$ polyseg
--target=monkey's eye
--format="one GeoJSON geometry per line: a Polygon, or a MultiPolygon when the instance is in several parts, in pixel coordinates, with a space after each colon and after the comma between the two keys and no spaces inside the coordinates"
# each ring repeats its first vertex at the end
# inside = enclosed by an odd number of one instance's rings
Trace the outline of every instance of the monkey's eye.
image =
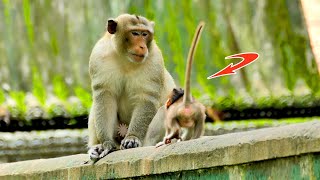
{"type": "Polygon", "coordinates": [[[138,36],[139,34],[139,32],[133,31],[131,32],[133,36],[138,36]]]}
{"type": "Polygon", "coordinates": [[[145,37],[149,35],[148,34],[147,32],[143,32],[142,35],[143,36],[145,37]]]}

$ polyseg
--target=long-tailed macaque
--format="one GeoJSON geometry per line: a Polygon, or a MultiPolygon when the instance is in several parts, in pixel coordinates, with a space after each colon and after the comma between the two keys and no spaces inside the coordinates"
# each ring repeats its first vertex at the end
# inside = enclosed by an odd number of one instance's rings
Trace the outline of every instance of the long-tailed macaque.
{"type": "Polygon", "coordinates": [[[173,79],[164,66],[163,58],[161,52],[153,38],[154,32],[154,23],[141,16],[123,14],[114,19],[109,19],[107,25],[107,31],[103,37],[97,42],[91,53],[89,65],[89,72],[92,82],[93,100],[93,104],[90,112],[88,125],[89,133],[88,152],[91,160],[95,161],[113,151],[120,149],[125,149],[138,147],[142,146],[149,124],[160,106],[164,104],[168,95],[175,86],[173,79]],[[118,131],[119,124],[124,124],[128,126],[128,131],[123,139],[119,138],[118,131]]]}
{"type": "Polygon", "coordinates": [[[173,90],[166,104],[166,108],[165,123],[166,134],[162,142],[158,143],[157,146],[170,143],[172,139],[184,140],[188,140],[198,138],[204,133],[204,125],[206,116],[205,111],[205,106],[199,102],[195,101],[191,94],[190,87],[190,78],[192,63],[194,57],[194,53],[200,37],[202,30],[204,26],[204,22],[200,22],[197,28],[189,53],[187,61],[187,66],[185,76],[185,90],[179,89],[173,89],[173,90]]]}

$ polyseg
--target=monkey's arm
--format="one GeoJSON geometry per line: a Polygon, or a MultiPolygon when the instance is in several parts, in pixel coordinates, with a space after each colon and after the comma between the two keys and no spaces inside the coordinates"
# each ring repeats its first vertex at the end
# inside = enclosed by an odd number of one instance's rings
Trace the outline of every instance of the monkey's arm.
{"type": "Polygon", "coordinates": [[[106,47],[99,47],[104,44],[99,41],[93,50],[90,58],[89,67],[89,72],[91,80],[93,104],[91,113],[93,113],[94,121],[95,132],[98,140],[101,144],[107,141],[113,141],[114,130],[117,125],[117,108],[116,91],[116,84],[111,77],[114,76],[107,67],[112,66],[109,59],[99,52],[106,47]],[[109,71],[109,73],[105,72],[109,71]]]}
{"type": "Polygon", "coordinates": [[[149,125],[157,110],[156,105],[151,101],[147,101],[145,100],[136,105],[132,115],[131,122],[129,126],[128,131],[126,137],[122,140],[121,145],[121,149],[125,149],[139,147],[142,145],[141,141],[143,141],[146,135],[147,130],[149,125]]]}

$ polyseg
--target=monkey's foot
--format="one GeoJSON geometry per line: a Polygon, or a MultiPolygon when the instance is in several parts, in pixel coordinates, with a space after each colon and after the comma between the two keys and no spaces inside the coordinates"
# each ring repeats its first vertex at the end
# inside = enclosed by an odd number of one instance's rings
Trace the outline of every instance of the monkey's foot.
{"type": "Polygon", "coordinates": [[[157,148],[166,144],[165,142],[161,141],[162,142],[157,143],[155,147],[157,148]]]}
{"type": "Polygon", "coordinates": [[[104,157],[108,154],[116,150],[116,146],[114,142],[110,141],[105,141],[105,143],[104,141],[102,145],[103,147],[103,151],[99,156],[99,158],[103,158],[104,157]]]}
{"type": "Polygon", "coordinates": [[[166,144],[170,144],[171,143],[171,139],[165,139],[164,143],[166,144]]]}
{"type": "Polygon", "coordinates": [[[169,144],[172,142],[171,139],[167,138],[162,141],[156,144],[156,148],[157,148],[164,145],[169,144]]]}
{"type": "Polygon", "coordinates": [[[102,146],[102,144],[100,144],[90,147],[89,151],[88,149],[89,158],[93,161],[94,161],[94,162],[98,160],[100,155],[104,150],[102,146]]]}
{"type": "Polygon", "coordinates": [[[182,141],[182,139],[181,138],[175,139],[177,138],[169,139],[171,138],[167,138],[162,141],[156,144],[156,148],[157,148],[164,145],[173,143],[182,141]]]}
{"type": "Polygon", "coordinates": [[[133,136],[128,136],[122,140],[121,143],[120,149],[122,150],[125,149],[140,147],[142,146],[142,143],[141,142],[137,137],[133,136]]]}
{"type": "Polygon", "coordinates": [[[114,143],[110,141],[106,141],[102,144],[98,144],[94,146],[90,147],[90,149],[88,151],[89,156],[91,160],[95,162],[104,157],[108,154],[116,150],[116,147],[114,143]]]}

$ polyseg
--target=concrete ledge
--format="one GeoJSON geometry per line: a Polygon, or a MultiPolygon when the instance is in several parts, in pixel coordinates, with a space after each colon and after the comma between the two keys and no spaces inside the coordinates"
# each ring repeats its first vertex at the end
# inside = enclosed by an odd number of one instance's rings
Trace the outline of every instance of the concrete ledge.
{"type": "Polygon", "coordinates": [[[182,172],[212,168],[224,166],[233,166],[248,163],[253,163],[266,160],[282,159],[287,157],[311,154],[320,152],[320,121],[310,122],[272,128],[268,128],[244,132],[209,137],[205,137],[195,140],[181,142],[158,148],[151,147],[147,147],[118,151],[110,154],[93,165],[87,165],[81,164],[88,159],[86,154],[82,154],[58,158],[34,160],[14,163],[0,164],[0,178],[15,179],[78,179],[82,178],[89,179],[95,179],[102,178],[106,179],[113,178],[140,177],[140,176],[147,177],[151,175],[164,174],[175,172],[182,172]]]}
{"type": "Polygon", "coordinates": [[[0,163],[14,162],[42,158],[51,158],[64,156],[76,154],[80,153],[84,153],[88,150],[85,145],[88,140],[87,136],[88,132],[87,129],[76,129],[72,130],[68,129],[62,130],[54,130],[38,131],[24,132],[20,131],[11,133],[9,132],[0,132],[0,163]]]}

